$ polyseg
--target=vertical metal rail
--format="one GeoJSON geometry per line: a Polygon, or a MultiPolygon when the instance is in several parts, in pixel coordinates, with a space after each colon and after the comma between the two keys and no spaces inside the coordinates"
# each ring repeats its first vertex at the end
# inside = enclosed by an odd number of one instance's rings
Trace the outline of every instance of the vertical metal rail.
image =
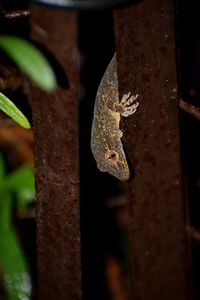
{"type": "Polygon", "coordinates": [[[188,233],[191,239],[191,247],[192,273],[195,295],[195,299],[200,299],[200,263],[199,240],[200,221],[199,217],[200,207],[199,199],[200,195],[200,187],[198,183],[200,176],[200,162],[199,158],[200,146],[200,142],[199,138],[200,132],[200,112],[199,108],[200,98],[200,67],[199,69],[200,61],[199,53],[200,49],[200,22],[199,15],[200,5],[199,1],[193,1],[192,3],[188,0],[181,1],[177,1],[179,8],[179,12],[178,16],[180,32],[179,34],[181,78],[181,88],[180,92],[182,100],[180,102],[180,107],[184,110],[181,115],[182,119],[183,128],[182,132],[183,142],[184,166],[186,175],[187,189],[189,201],[190,228],[188,226],[188,233]]]}
{"type": "Polygon", "coordinates": [[[47,94],[34,87],[32,91],[32,98],[33,120],[35,143],[36,185],[37,195],[37,233],[38,255],[38,280],[39,284],[38,293],[38,299],[58,300],[77,300],[81,298],[80,253],[79,208],[79,186],[78,119],[78,102],[79,72],[77,42],[77,18],[76,13],[57,9],[31,5],[31,38],[47,50],[50,54],[48,54],[60,77],[58,79],[60,86],[56,92],[52,94],[47,94]]]}
{"type": "Polygon", "coordinates": [[[187,256],[187,243],[185,234],[186,228],[184,216],[184,202],[181,171],[179,124],[177,82],[174,9],[174,1],[144,0],[134,6],[115,12],[115,20],[118,66],[119,83],[121,95],[126,92],[130,91],[134,94],[138,93],[140,105],[136,114],[122,121],[124,132],[123,141],[134,170],[134,178],[128,183],[129,193],[130,227],[130,254],[132,273],[132,299],[143,300],[184,300],[189,299],[189,282],[187,256]]]}

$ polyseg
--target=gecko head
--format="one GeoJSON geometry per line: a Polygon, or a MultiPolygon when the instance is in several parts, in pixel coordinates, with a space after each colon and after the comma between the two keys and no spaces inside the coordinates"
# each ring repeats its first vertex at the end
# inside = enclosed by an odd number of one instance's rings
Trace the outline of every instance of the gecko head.
{"type": "Polygon", "coordinates": [[[98,167],[101,171],[106,172],[107,172],[117,178],[122,181],[125,181],[129,179],[130,175],[129,169],[124,152],[110,149],[106,149],[104,156],[98,164],[98,167]]]}

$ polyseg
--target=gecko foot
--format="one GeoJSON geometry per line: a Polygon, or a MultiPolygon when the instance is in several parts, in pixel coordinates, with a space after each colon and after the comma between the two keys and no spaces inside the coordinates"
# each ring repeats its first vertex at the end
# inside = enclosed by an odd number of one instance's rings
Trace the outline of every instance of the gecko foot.
{"type": "Polygon", "coordinates": [[[134,101],[138,98],[138,94],[130,96],[131,95],[130,91],[129,93],[123,95],[122,99],[120,103],[121,108],[121,112],[120,112],[122,116],[126,117],[136,112],[137,108],[139,104],[139,103],[137,100],[136,102],[134,101]]]}

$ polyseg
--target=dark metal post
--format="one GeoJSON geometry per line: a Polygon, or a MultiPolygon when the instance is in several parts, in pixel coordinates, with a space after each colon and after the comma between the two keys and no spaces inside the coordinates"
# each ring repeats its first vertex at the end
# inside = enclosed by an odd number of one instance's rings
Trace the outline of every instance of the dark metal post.
{"type": "Polygon", "coordinates": [[[123,120],[124,137],[123,139],[130,161],[134,168],[134,178],[128,183],[129,191],[130,231],[130,253],[132,272],[132,299],[143,300],[188,300],[189,281],[187,259],[186,222],[184,215],[185,204],[183,194],[181,171],[179,123],[177,85],[174,8],[174,1],[145,0],[132,7],[116,11],[115,18],[119,83],[121,95],[129,91],[134,94],[138,93],[140,105],[136,114],[123,120]]]}
{"type": "Polygon", "coordinates": [[[56,92],[52,94],[47,94],[33,87],[32,96],[33,120],[35,143],[36,184],[37,196],[37,232],[38,254],[38,280],[39,284],[38,299],[58,300],[77,300],[81,298],[80,246],[79,217],[79,174],[78,131],[78,110],[79,70],[77,44],[77,17],[75,12],[56,9],[34,5],[30,7],[31,13],[31,38],[49,51],[52,61],[57,69],[60,76],[59,81],[60,86],[56,92]],[[68,80],[69,85],[67,86],[66,76],[68,80]]]}

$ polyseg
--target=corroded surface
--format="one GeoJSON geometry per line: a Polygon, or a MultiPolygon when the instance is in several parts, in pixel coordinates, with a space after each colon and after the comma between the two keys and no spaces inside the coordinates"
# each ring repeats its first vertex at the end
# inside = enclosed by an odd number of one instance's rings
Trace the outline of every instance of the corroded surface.
{"type": "Polygon", "coordinates": [[[38,299],[61,300],[77,300],[81,298],[80,291],[80,264],[79,199],[78,120],[78,102],[79,70],[77,50],[77,18],[75,13],[45,7],[31,6],[31,37],[44,49],[58,74],[63,76],[57,78],[60,86],[56,92],[48,95],[33,87],[32,96],[33,120],[35,143],[36,183],[37,195],[37,232],[38,254],[38,280],[39,284],[38,299]]]}
{"type": "Polygon", "coordinates": [[[116,29],[119,85],[121,94],[130,91],[139,94],[140,104],[137,114],[132,117],[123,120],[124,137],[123,141],[134,170],[134,177],[129,184],[130,236],[130,256],[133,275],[132,282],[132,299],[143,300],[179,300],[192,299],[187,295],[190,283],[188,279],[187,246],[185,235],[184,202],[181,171],[177,85],[174,10],[173,1],[154,1],[143,1],[138,5],[116,12],[115,19],[116,29]]]}

